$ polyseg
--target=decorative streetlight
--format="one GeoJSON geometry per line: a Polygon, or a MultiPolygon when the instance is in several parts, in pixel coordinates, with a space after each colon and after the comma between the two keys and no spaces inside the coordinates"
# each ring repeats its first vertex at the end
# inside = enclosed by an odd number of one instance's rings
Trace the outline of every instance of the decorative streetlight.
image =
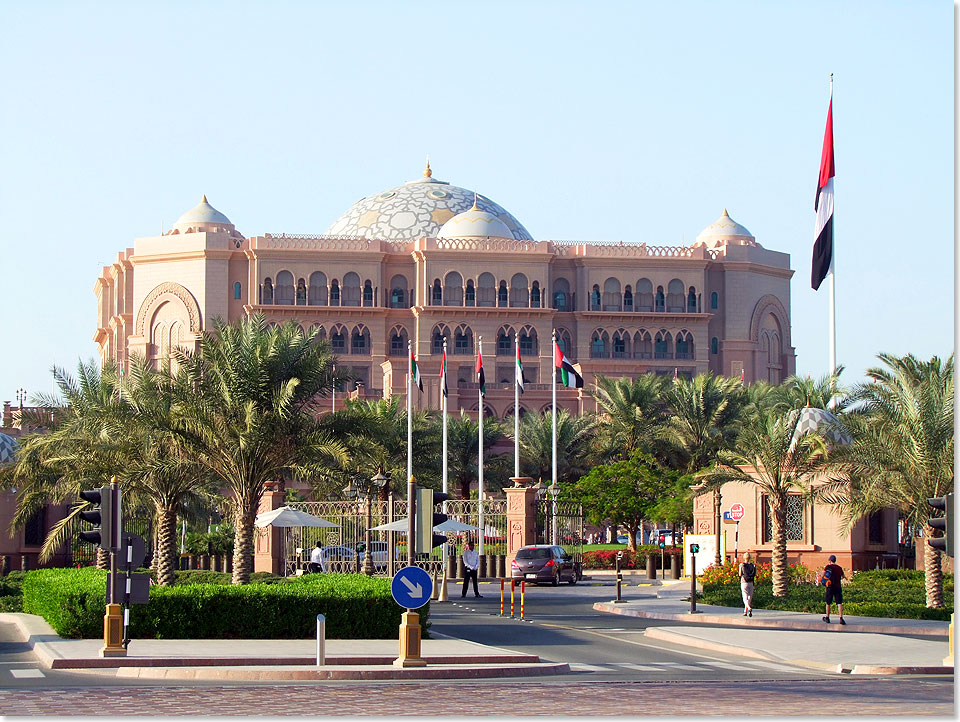
{"type": "Polygon", "coordinates": [[[344,494],[348,500],[364,499],[366,507],[366,522],[364,534],[364,543],[363,574],[370,576],[374,573],[371,549],[372,501],[379,496],[380,491],[390,480],[378,470],[377,474],[369,480],[358,474],[352,477],[350,482],[344,490],[344,494]]]}

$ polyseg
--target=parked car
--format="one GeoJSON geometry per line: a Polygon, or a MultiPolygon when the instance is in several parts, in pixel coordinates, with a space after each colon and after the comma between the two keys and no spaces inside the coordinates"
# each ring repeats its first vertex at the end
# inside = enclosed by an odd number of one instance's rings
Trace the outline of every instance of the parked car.
{"type": "MultiPolygon", "coordinates": [[[[388,562],[388,555],[389,547],[386,541],[372,541],[370,545],[371,547],[372,562],[376,571],[382,571],[386,569],[388,562]]],[[[359,562],[362,566],[365,556],[365,552],[362,548],[362,542],[358,547],[359,562]]],[[[398,545],[395,549],[394,558],[396,560],[401,559],[401,550],[398,545]]]]}
{"type": "Polygon", "coordinates": [[[320,563],[322,571],[327,573],[334,572],[350,572],[354,571],[356,557],[357,553],[354,549],[344,546],[328,546],[321,549],[321,561],[320,563]]]}
{"type": "Polygon", "coordinates": [[[576,584],[580,576],[580,571],[572,558],[562,547],[546,545],[525,546],[518,550],[515,560],[511,563],[511,575],[512,579],[538,583],[549,583],[556,587],[561,581],[566,580],[571,585],[576,584]]]}

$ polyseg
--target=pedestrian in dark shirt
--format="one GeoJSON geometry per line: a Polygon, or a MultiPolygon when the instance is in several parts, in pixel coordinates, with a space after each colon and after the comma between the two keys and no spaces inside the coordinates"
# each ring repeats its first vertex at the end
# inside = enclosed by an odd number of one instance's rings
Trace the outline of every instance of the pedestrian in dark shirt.
{"type": "Polygon", "coordinates": [[[845,626],[846,622],[843,617],[843,606],[841,581],[845,576],[842,568],[836,564],[837,559],[835,555],[829,555],[829,562],[816,583],[826,586],[825,596],[826,614],[822,618],[823,622],[830,623],[830,616],[831,604],[835,602],[838,610],[840,624],[845,626]]]}

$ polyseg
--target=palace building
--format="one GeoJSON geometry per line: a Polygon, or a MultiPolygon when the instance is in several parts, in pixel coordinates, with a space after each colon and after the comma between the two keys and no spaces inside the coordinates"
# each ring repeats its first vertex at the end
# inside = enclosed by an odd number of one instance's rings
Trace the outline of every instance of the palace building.
{"type": "MultiPolygon", "coordinates": [[[[519,343],[527,383],[520,412],[544,410],[550,403],[553,329],[566,356],[580,365],[588,387],[596,374],[618,377],[649,373],[691,376],[705,371],[777,383],[795,371],[795,353],[791,342],[789,254],[766,249],[725,211],[688,246],[655,245],[641,238],[609,243],[537,240],[516,217],[485,196],[434,178],[429,163],[422,177],[361,199],[331,224],[324,234],[312,236],[266,233],[247,237],[204,198],[162,235],[138,238],[101,272],[94,289],[99,302],[95,339],[102,359],[126,364],[134,353],[159,361],[174,345],[192,349],[216,316],[231,322],[260,311],[272,322],[297,321],[305,330],[316,325],[358,384],[353,395],[373,398],[405,393],[408,340],[412,342],[426,385],[416,400],[418,406],[438,408],[440,354],[447,341],[451,411],[478,409],[474,359],[481,339],[487,380],[486,412],[502,417],[513,413],[515,344],[519,343]]],[[[595,408],[584,391],[561,389],[558,393],[564,407],[581,412],[595,408]]]]}

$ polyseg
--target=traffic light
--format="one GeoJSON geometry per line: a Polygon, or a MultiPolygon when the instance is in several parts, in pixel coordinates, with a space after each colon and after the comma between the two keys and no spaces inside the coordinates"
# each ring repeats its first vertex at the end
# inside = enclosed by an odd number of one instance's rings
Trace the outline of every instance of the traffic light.
{"type": "Polygon", "coordinates": [[[928,498],[928,504],[932,507],[942,511],[944,515],[928,518],[927,522],[930,527],[943,531],[941,537],[929,539],[928,542],[931,547],[944,552],[950,557],[954,557],[952,536],[953,524],[953,492],[943,497],[928,498]]]}
{"type": "Polygon", "coordinates": [[[447,515],[442,513],[434,513],[434,505],[448,499],[450,495],[433,491],[432,489],[417,487],[416,520],[416,553],[430,553],[431,549],[444,544],[447,540],[445,535],[433,533],[433,528],[448,519],[447,515]]]}
{"type": "Polygon", "coordinates": [[[97,525],[93,529],[81,531],[79,535],[82,539],[106,551],[112,551],[118,547],[116,518],[118,510],[118,494],[112,490],[110,484],[99,488],[80,491],[80,498],[95,505],[94,509],[80,511],[79,515],[83,520],[97,525]]]}
{"type": "Polygon", "coordinates": [[[692,554],[696,554],[699,552],[700,548],[699,544],[694,543],[690,543],[690,553],[692,554]]]}
{"type": "MultiPolygon", "coordinates": [[[[436,527],[447,521],[449,517],[446,513],[432,513],[432,523],[431,530],[436,527]]],[[[447,536],[444,534],[432,533],[432,543],[431,548],[441,546],[447,542],[447,536]]],[[[432,499],[434,505],[441,504],[449,499],[449,495],[441,492],[433,492],[432,499]]]]}
{"type": "Polygon", "coordinates": [[[666,545],[666,542],[665,535],[659,535],[658,538],[658,544],[659,548],[664,549],[666,545]]]}

